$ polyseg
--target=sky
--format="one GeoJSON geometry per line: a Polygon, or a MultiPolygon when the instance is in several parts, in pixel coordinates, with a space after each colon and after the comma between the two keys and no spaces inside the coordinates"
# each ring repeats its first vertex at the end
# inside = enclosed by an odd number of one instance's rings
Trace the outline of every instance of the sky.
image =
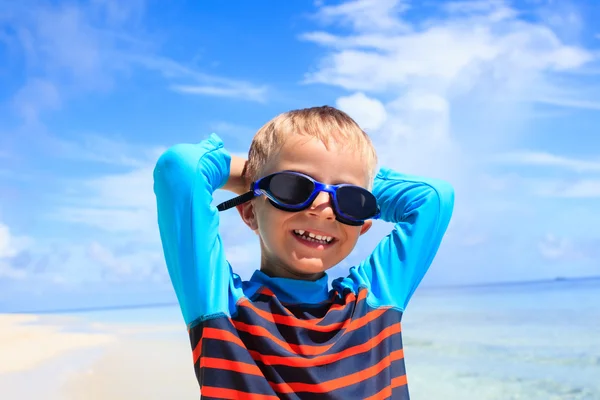
{"type": "MultiPolygon", "coordinates": [[[[196,143],[217,132],[231,153],[245,155],[255,131],[281,111],[328,104],[348,112],[372,138],[382,165],[406,173],[444,179],[456,188],[454,217],[423,286],[456,285],[600,275],[600,27],[600,3],[593,1],[422,1],[380,0],[268,2],[171,1],[139,0],[44,1],[0,1],[0,310],[16,311],[174,302],[157,228],[151,170],[162,151],[178,142],[196,143]]],[[[233,211],[221,213],[221,230],[228,257],[235,270],[246,280],[259,265],[258,240],[233,211]]],[[[367,255],[392,226],[379,220],[361,240],[349,258],[328,273],[335,279],[367,255]]],[[[233,195],[217,191],[215,203],[233,195]]]]}

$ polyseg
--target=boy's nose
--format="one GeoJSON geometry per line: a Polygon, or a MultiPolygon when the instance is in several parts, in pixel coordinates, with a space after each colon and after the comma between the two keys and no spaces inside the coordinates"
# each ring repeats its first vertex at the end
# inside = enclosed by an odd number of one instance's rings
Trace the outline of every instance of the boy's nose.
{"type": "Polygon", "coordinates": [[[329,219],[335,219],[335,215],[333,211],[333,207],[330,194],[326,192],[320,192],[314,200],[310,208],[309,209],[309,213],[313,215],[329,219]]]}

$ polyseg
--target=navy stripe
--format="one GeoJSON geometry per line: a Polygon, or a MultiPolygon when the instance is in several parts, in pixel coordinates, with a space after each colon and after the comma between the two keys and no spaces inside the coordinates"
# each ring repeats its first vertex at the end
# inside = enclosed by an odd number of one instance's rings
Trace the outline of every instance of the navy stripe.
{"type": "Polygon", "coordinates": [[[276,395],[275,392],[263,376],[259,376],[247,374],[243,374],[235,371],[222,370],[210,368],[203,368],[204,382],[209,386],[242,391],[256,394],[271,395],[276,395]]]}
{"type": "Polygon", "coordinates": [[[392,391],[392,395],[389,399],[409,400],[410,396],[408,388],[408,385],[405,385],[394,388],[392,391]]]}
{"type": "MultiPolygon", "coordinates": [[[[402,313],[395,309],[388,309],[376,319],[354,330],[348,330],[344,329],[330,333],[324,332],[312,331],[305,328],[297,328],[281,325],[268,324],[268,325],[262,324],[262,328],[269,332],[273,337],[289,344],[300,345],[310,345],[326,349],[328,345],[332,347],[328,350],[324,351],[321,354],[337,353],[343,349],[363,343],[391,325],[400,323],[402,313]]],[[[265,336],[258,336],[241,330],[237,333],[249,350],[254,350],[263,354],[276,355],[280,355],[282,351],[288,352],[282,349],[281,345],[272,339],[265,336]]],[[[259,325],[254,321],[250,321],[246,320],[241,322],[252,326],[259,325]]],[[[265,322],[262,319],[256,322],[265,322]]]]}

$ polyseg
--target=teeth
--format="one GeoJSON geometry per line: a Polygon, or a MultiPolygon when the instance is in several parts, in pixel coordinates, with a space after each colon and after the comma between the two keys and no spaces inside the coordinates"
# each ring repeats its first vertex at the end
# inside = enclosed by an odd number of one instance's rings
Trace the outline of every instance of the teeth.
{"type": "Polygon", "coordinates": [[[294,230],[294,233],[300,236],[303,236],[305,240],[307,240],[313,242],[326,243],[330,243],[333,239],[333,237],[321,235],[315,235],[314,233],[303,231],[305,230],[294,230]]]}

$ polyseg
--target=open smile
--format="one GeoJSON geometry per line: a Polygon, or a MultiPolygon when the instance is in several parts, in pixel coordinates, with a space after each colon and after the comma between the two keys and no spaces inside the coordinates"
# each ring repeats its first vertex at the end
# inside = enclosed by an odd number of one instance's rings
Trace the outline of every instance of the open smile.
{"type": "Polygon", "coordinates": [[[319,232],[313,232],[306,230],[296,229],[291,232],[294,237],[301,243],[309,247],[314,248],[321,248],[323,249],[332,246],[337,240],[335,237],[327,235],[323,233],[319,232]]]}

